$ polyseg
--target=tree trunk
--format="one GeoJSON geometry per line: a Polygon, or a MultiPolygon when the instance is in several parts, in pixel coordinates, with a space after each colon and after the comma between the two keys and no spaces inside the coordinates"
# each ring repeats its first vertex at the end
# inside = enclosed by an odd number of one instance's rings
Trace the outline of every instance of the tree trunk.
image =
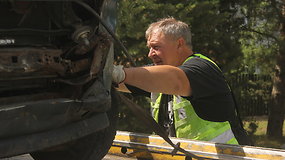
{"type": "Polygon", "coordinates": [[[285,103],[284,105],[285,99],[285,59],[284,54],[282,55],[278,55],[277,57],[277,61],[275,74],[273,78],[273,87],[272,92],[273,102],[270,108],[269,109],[269,116],[267,130],[267,136],[270,138],[281,138],[283,134],[282,134],[284,118],[285,108],[285,103]]]}
{"type": "Polygon", "coordinates": [[[285,18],[284,5],[282,8],[280,20],[280,37],[278,54],[276,58],[275,74],[273,78],[273,84],[272,95],[273,101],[272,105],[269,110],[269,116],[267,130],[267,136],[270,138],[281,138],[283,134],[282,132],[283,128],[285,109],[285,24],[284,20],[285,18]]]}

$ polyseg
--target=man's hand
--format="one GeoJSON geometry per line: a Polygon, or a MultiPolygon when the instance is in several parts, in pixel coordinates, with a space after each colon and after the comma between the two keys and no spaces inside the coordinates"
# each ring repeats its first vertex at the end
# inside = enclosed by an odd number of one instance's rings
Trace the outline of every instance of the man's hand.
{"type": "Polygon", "coordinates": [[[123,66],[121,65],[114,65],[113,71],[112,74],[112,78],[113,82],[117,83],[118,84],[124,81],[126,76],[124,69],[123,71],[123,66]]]}

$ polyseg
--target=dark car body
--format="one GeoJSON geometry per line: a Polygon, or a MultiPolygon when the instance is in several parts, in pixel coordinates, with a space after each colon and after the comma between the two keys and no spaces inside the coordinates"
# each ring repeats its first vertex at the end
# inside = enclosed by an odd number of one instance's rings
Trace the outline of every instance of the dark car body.
{"type": "Polygon", "coordinates": [[[116,14],[116,0],[88,0],[68,1],[29,1],[5,0],[0,2],[0,121],[0,157],[8,157],[26,153],[30,153],[36,159],[45,159],[45,154],[52,155],[48,159],[61,156],[56,152],[61,151],[66,154],[69,148],[76,147],[83,148],[78,154],[82,157],[73,159],[100,159],[108,150],[114,137],[115,131],[114,126],[110,126],[115,115],[110,116],[112,111],[111,80],[111,73],[113,65],[113,44],[112,39],[96,17],[79,3],[84,3],[94,10],[111,29],[115,30],[116,14]],[[89,136],[94,138],[99,137],[100,141],[93,141],[87,142],[98,146],[93,149],[84,148],[83,141],[89,136]],[[101,156],[94,152],[92,157],[85,154],[104,146],[101,156]],[[105,137],[106,141],[101,138],[102,134],[111,136],[105,137]]]}

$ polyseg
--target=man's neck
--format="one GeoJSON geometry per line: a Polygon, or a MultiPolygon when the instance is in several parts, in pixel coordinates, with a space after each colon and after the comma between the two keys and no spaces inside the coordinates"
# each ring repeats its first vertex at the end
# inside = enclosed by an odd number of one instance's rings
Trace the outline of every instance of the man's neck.
{"type": "Polygon", "coordinates": [[[193,51],[189,49],[187,49],[187,51],[186,49],[184,53],[183,51],[181,58],[180,65],[182,65],[186,59],[192,55],[193,55],[193,51]]]}

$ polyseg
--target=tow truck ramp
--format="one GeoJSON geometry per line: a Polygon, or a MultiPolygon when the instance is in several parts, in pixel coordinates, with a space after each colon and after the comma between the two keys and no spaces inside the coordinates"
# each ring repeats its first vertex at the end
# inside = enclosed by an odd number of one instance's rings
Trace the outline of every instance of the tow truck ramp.
{"type": "MultiPolygon", "coordinates": [[[[131,132],[117,131],[115,139],[112,146],[109,151],[109,155],[110,154],[116,155],[124,157],[134,157],[138,159],[171,160],[188,160],[179,150],[176,154],[171,146],[159,136],[146,134],[136,133],[131,132]]],[[[209,159],[234,160],[265,160],[263,159],[272,160],[285,160],[285,150],[259,147],[237,145],[223,144],[208,142],[185,139],[179,138],[170,138],[174,144],[180,143],[180,147],[200,157],[209,159]]]]}

